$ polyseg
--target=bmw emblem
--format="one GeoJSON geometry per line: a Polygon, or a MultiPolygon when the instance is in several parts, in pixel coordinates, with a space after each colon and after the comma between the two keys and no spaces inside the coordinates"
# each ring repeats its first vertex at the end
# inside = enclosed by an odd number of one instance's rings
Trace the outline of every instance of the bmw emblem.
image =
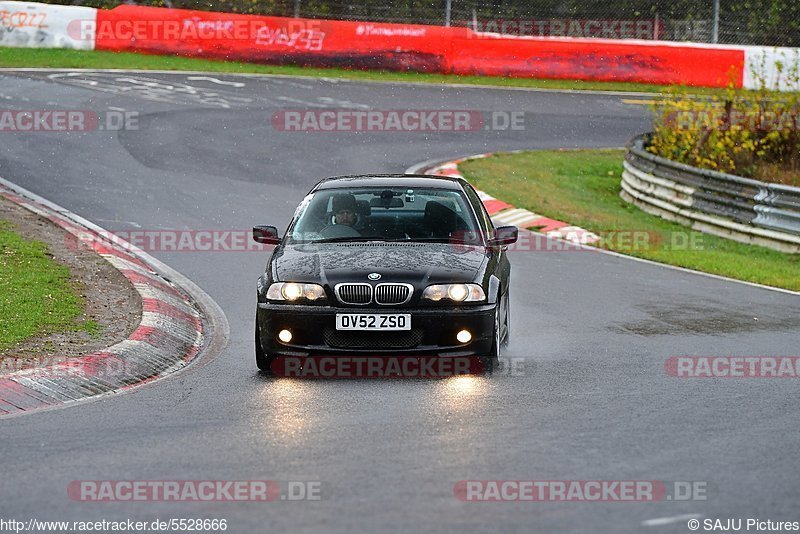
{"type": "Polygon", "coordinates": [[[368,279],[372,281],[376,281],[381,279],[381,274],[377,273],[371,273],[368,275],[368,279]]]}

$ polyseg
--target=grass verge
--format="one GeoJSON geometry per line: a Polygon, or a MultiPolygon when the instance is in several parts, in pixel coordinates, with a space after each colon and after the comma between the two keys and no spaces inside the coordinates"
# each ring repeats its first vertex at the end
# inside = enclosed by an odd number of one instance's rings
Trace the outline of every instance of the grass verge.
{"type": "Polygon", "coordinates": [[[44,242],[25,240],[17,234],[9,222],[0,220],[0,296],[0,352],[10,348],[22,341],[36,335],[83,330],[93,337],[99,334],[99,325],[93,320],[76,323],[83,310],[84,303],[71,279],[69,269],[53,260],[44,242]]]}
{"type": "MultiPolygon", "coordinates": [[[[248,63],[219,61],[193,58],[99,51],[83,51],[63,49],[0,48],[0,67],[33,68],[66,68],[201,71],[225,73],[249,73],[350,79],[360,81],[403,82],[443,84],[484,85],[488,86],[570,90],[626,91],[655,93],[667,91],[668,86],[628,83],[618,83],[571,80],[560,80],[428,74],[404,72],[366,71],[332,68],[312,68],[292,66],[279,66],[248,63]]],[[[693,93],[718,93],[718,89],[692,88],[693,93]]]]}
{"type": "Polygon", "coordinates": [[[459,166],[463,174],[475,186],[502,200],[545,216],[585,228],[603,237],[601,247],[641,258],[751,282],[800,291],[800,254],[785,254],[762,247],[743,244],[694,231],[686,227],[652,216],[625,202],[619,196],[624,150],[571,150],[567,151],[532,151],[513,154],[499,154],[483,159],[472,160],[459,166]]]}

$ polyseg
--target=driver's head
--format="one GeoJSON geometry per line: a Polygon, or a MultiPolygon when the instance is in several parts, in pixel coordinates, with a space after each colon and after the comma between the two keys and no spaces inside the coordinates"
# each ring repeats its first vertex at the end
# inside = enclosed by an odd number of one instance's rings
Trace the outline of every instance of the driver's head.
{"type": "Polygon", "coordinates": [[[332,204],[332,210],[334,214],[334,219],[336,224],[342,224],[350,226],[354,225],[356,221],[356,200],[354,196],[350,194],[338,194],[333,197],[332,204]]]}

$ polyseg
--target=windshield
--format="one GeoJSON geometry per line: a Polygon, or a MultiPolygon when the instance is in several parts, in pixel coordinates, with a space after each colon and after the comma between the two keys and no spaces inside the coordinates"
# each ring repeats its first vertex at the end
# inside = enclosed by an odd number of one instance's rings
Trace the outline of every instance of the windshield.
{"type": "Polygon", "coordinates": [[[412,189],[401,187],[356,188],[341,188],[317,191],[305,199],[299,208],[288,234],[289,243],[298,243],[346,241],[393,241],[448,242],[482,244],[482,239],[472,211],[462,191],[433,188],[412,189]]]}

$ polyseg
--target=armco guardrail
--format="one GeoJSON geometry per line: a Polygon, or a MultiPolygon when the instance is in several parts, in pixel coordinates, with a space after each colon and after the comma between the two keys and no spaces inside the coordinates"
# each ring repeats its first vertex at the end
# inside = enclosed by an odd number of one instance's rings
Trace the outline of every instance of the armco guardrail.
{"type": "Polygon", "coordinates": [[[798,50],[641,40],[555,37],[525,37],[473,31],[468,28],[260,16],[124,5],[109,10],[0,0],[0,46],[76,48],[175,55],[276,64],[429,72],[449,74],[545,78],[723,87],[731,83],[738,87],[754,88],[765,79],[769,87],[800,90],[800,81],[785,75],[800,63],[798,50]]]}
{"type": "Polygon", "coordinates": [[[767,183],[723,173],[697,168],[659,157],[646,151],[647,135],[634,138],[629,145],[624,162],[621,197],[645,211],[666,219],[686,224],[697,230],[742,242],[755,244],[790,253],[800,253],[800,188],[767,183]]]}

